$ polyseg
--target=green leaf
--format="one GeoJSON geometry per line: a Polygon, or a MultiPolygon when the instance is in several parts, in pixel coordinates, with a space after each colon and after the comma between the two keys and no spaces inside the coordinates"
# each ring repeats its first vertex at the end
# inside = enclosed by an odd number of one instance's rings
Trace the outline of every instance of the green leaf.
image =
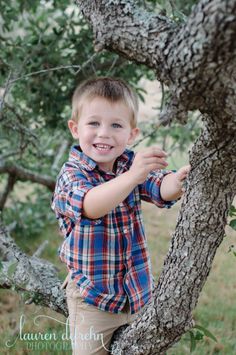
{"type": "Polygon", "coordinates": [[[207,329],[200,325],[195,325],[194,328],[198,329],[204,333],[204,335],[210,338],[216,342],[217,342],[217,340],[215,336],[207,329]]]}
{"type": "Polygon", "coordinates": [[[196,346],[196,342],[194,334],[192,331],[189,331],[190,335],[190,353],[191,353],[195,350],[196,346]]]}
{"type": "Polygon", "coordinates": [[[229,245],[228,253],[233,252],[234,246],[235,245],[231,245],[230,247],[229,245]]]}
{"type": "Polygon", "coordinates": [[[229,225],[232,229],[236,230],[236,219],[234,219],[230,221],[229,225]]]}
{"type": "Polygon", "coordinates": [[[236,207],[233,205],[231,205],[229,212],[229,216],[231,217],[236,216],[236,207]]]}
{"type": "Polygon", "coordinates": [[[195,337],[196,341],[199,341],[203,339],[204,335],[202,332],[198,331],[197,330],[195,337]]]}

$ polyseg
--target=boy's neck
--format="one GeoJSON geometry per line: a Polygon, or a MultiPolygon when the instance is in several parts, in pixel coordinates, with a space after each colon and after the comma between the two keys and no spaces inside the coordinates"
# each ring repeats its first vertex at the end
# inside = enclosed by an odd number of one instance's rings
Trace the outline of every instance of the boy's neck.
{"type": "Polygon", "coordinates": [[[98,165],[99,169],[103,172],[107,174],[115,174],[117,166],[117,159],[114,163],[112,168],[110,168],[100,167],[98,163],[98,165]]]}

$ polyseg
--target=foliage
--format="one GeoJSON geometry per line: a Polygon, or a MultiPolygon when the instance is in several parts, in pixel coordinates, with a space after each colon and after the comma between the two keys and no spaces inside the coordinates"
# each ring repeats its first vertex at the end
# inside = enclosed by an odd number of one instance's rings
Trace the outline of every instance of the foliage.
{"type": "MultiPolygon", "coordinates": [[[[0,27],[1,45],[0,74],[0,93],[3,97],[0,115],[0,159],[9,163],[18,163],[23,167],[39,173],[56,176],[63,157],[56,168],[52,170],[53,162],[63,140],[69,140],[68,144],[73,142],[65,128],[67,120],[70,116],[70,100],[74,89],[79,82],[90,76],[105,75],[119,76],[127,79],[141,95],[141,88],[137,85],[140,78],[144,76],[154,80],[153,73],[126,60],[106,51],[98,54],[93,52],[92,32],[72,1],[45,1],[16,0],[9,2],[0,1],[1,9],[0,27]]],[[[38,207],[29,199],[26,203],[16,202],[14,207],[5,208],[4,217],[7,223],[15,219],[17,220],[16,233],[23,233],[27,236],[41,228],[47,219],[32,218],[38,213],[37,209],[49,210],[49,202],[47,208],[39,195],[36,204],[42,203],[42,207],[38,207]],[[22,223],[23,214],[25,218],[22,223]]],[[[0,183],[4,184],[6,179],[1,177],[0,183]]]]}
{"type": "Polygon", "coordinates": [[[200,118],[198,114],[195,113],[190,115],[189,119],[186,125],[182,126],[174,122],[171,127],[160,127],[156,130],[156,125],[159,119],[156,119],[150,123],[151,122],[141,122],[140,125],[141,130],[144,137],[147,137],[147,145],[158,144],[169,153],[167,154],[171,155],[175,150],[182,152],[186,151],[186,148],[190,146],[200,133],[201,125],[200,118]]]}
{"type": "Polygon", "coordinates": [[[0,79],[7,92],[2,120],[1,141],[1,152],[5,152],[10,145],[12,151],[20,151],[21,162],[28,167],[29,160],[37,166],[36,156],[49,165],[48,155],[44,148],[46,141],[47,148],[55,150],[60,142],[56,134],[60,131],[60,139],[66,138],[67,134],[65,130],[66,121],[70,114],[70,100],[75,86],[82,80],[90,76],[99,75],[110,75],[124,77],[135,87],[140,78],[145,75],[150,78],[154,78],[151,72],[105,51],[98,54],[93,54],[93,47],[92,32],[82,17],[77,7],[70,1],[66,4],[61,1],[36,1],[33,6],[31,1],[16,1],[12,3],[1,2],[3,20],[1,32],[1,50],[0,79]],[[11,138],[9,143],[9,131],[11,131],[11,138]]]}
{"type": "Polygon", "coordinates": [[[162,14],[166,15],[173,20],[177,22],[182,22],[186,20],[186,17],[190,14],[192,7],[198,2],[195,0],[174,0],[176,1],[170,0],[148,0],[144,1],[139,1],[140,5],[145,5],[146,9],[148,9],[152,11],[156,9],[159,13],[161,11],[162,14]]]}
{"type": "MultiPolygon", "coordinates": [[[[232,204],[229,212],[229,218],[230,220],[228,224],[230,228],[233,228],[231,229],[236,230],[236,207],[233,205],[232,204]]],[[[228,252],[228,253],[232,253],[232,255],[236,257],[236,250],[235,245],[230,245],[228,252]]]]}
{"type": "Polygon", "coordinates": [[[197,325],[197,323],[193,328],[193,329],[188,332],[190,336],[190,353],[191,353],[196,349],[197,343],[203,340],[205,336],[217,342],[217,340],[215,336],[207,329],[201,325],[197,325]]]}
{"type": "MultiPolygon", "coordinates": [[[[236,207],[233,205],[231,205],[229,213],[229,222],[228,224],[230,228],[235,231],[236,229],[236,207]]],[[[233,244],[229,246],[228,253],[230,253],[234,256],[236,257],[236,251],[235,244],[234,246],[233,244]]]]}
{"type": "MultiPolygon", "coordinates": [[[[91,76],[108,75],[121,77],[128,81],[136,90],[141,100],[144,100],[145,91],[139,84],[140,79],[145,77],[151,80],[155,79],[154,73],[143,66],[138,66],[115,54],[105,51],[98,53],[93,52],[93,36],[91,30],[73,1],[17,0],[6,2],[0,0],[1,9],[0,26],[1,48],[0,71],[0,93],[3,97],[0,115],[0,158],[9,163],[17,163],[23,167],[42,174],[55,177],[58,172],[60,165],[66,157],[64,154],[55,169],[53,162],[63,140],[68,140],[68,145],[73,142],[66,129],[66,122],[70,115],[70,102],[73,91],[77,84],[86,78],[91,76]]],[[[41,229],[47,218],[37,218],[45,208],[46,212],[50,208],[41,197],[37,188],[34,192],[37,203],[33,203],[31,196],[25,203],[14,201],[14,207],[5,208],[4,218],[8,224],[16,219],[16,234],[24,234],[26,238],[41,229]]],[[[175,149],[177,144],[182,151],[194,138],[199,130],[189,130],[191,122],[184,128],[177,125],[157,130],[151,135],[148,144],[158,141],[162,145],[168,147],[167,140],[170,144],[170,149],[175,149]]],[[[165,10],[167,3],[160,1],[144,1],[146,8],[153,9],[157,6],[159,10],[165,10]]],[[[142,127],[149,132],[153,127],[152,122],[142,127]]],[[[4,179],[0,177],[0,183],[6,180],[4,174],[4,179]]],[[[175,6],[179,7],[181,3],[177,2],[175,6]]],[[[187,3],[181,1],[185,8],[187,3]]],[[[156,121],[158,120],[158,108],[156,121]]],[[[46,193],[48,200],[50,195],[46,193]]]]}
{"type": "Polygon", "coordinates": [[[233,205],[232,205],[229,212],[229,217],[231,217],[231,219],[229,223],[229,225],[232,229],[236,230],[236,207],[233,205]]]}
{"type": "Polygon", "coordinates": [[[10,201],[8,208],[4,209],[4,220],[7,225],[10,225],[14,220],[14,229],[12,235],[16,240],[21,247],[27,252],[31,252],[32,240],[32,235],[34,239],[41,234],[42,234],[46,224],[47,225],[55,223],[55,218],[54,214],[50,210],[50,201],[51,193],[43,188],[39,187],[34,187],[32,191],[26,196],[24,200],[20,200],[13,194],[10,201]]]}
{"type": "Polygon", "coordinates": [[[229,248],[228,253],[232,253],[236,258],[236,255],[235,246],[233,245],[232,244],[229,248]]]}

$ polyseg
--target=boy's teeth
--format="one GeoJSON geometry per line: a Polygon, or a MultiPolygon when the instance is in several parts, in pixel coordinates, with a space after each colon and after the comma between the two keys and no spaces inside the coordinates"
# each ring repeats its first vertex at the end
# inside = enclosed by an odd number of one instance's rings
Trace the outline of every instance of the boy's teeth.
{"type": "Polygon", "coordinates": [[[106,150],[111,148],[111,146],[99,144],[95,144],[95,147],[101,149],[106,149],[106,150]]]}

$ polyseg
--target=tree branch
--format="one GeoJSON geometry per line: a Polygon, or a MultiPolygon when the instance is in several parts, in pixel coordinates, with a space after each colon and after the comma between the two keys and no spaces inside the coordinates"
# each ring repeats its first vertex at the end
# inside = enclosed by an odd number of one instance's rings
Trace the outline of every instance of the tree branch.
{"type": "Polygon", "coordinates": [[[18,291],[25,291],[29,292],[31,300],[36,304],[48,307],[67,316],[68,313],[67,308],[64,291],[60,290],[61,282],[57,276],[57,270],[51,263],[45,260],[42,260],[35,256],[29,257],[21,251],[10,236],[3,224],[0,221],[0,252],[2,261],[2,267],[0,271],[0,287],[9,288],[13,286],[18,291]]]}
{"type": "Polygon", "coordinates": [[[12,174],[9,174],[8,177],[6,185],[4,191],[0,196],[0,211],[2,211],[7,200],[7,198],[9,194],[13,189],[16,182],[16,176],[12,174]]]}
{"type": "Polygon", "coordinates": [[[170,121],[174,118],[185,124],[188,111],[198,109],[203,113],[211,111],[220,112],[225,101],[231,115],[234,110],[235,102],[235,89],[230,79],[236,76],[235,68],[236,34],[236,0],[223,1],[219,0],[202,0],[194,9],[191,15],[184,24],[178,25],[162,15],[153,14],[135,6],[135,2],[131,0],[102,0],[98,1],[86,0],[76,0],[84,15],[92,25],[94,33],[96,50],[108,49],[138,63],[142,63],[155,70],[158,79],[170,87],[171,99],[161,114],[161,120],[170,121]],[[216,92],[222,96],[216,101],[216,92]],[[226,77],[228,86],[224,85],[226,77]]]}
{"type": "Polygon", "coordinates": [[[58,165],[60,161],[60,160],[64,154],[69,144],[69,141],[67,140],[63,140],[60,146],[56,155],[55,156],[54,161],[51,168],[51,171],[54,171],[58,169],[58,165]]]}
{"type": "Polygon", "coordinates": [[[33,256],[36,257],[40,257],[40,256],[45,249],[49,242],[47,241],[49,240],[44,240],[43,242],[34,253],[33,256]]]}
{"type": "Polygon", "coordinates": [[[49,176],[36,173],[28,169],[26,169],[16,164],[9,163],[3,162],[5,161],[0,161],[0,174],[3,173],[7,173],[14,176],[19,180],[24,181],[30,181],[34,183],[38,183],[47,187],[52,191],[54,190],[55,186],[55,180],[49,176]]]}
{"type": "Polygon", "coordinates": [[[7,94],[10,89],[10,83],[12,75],[12,71],[10,69],[9,73],[5,87],[2,97],[0,99],[0,121],[2,120],[3,116],[3,112],[5,103],[5,99],[7,94]]]}
{"type": "Polygon", "coordinates": [[[157,69],[157,62],[161,66],[163,48],[169,36],[176,28],[176,24],[169,19],[161,15],[154,15],[149,12],[143,10],[136,7],[134,2],[130,0],[112,0],[91,1],[75,0],[80,7],[84,16],[91,22],[94,31],[95,41],[95,50],[99,51],[105,48],[117,53],[129,59],[141,64],[146,64],[148,67],[157,69]],[[161,46],[157,43],[160,42],[161,46]]]}

